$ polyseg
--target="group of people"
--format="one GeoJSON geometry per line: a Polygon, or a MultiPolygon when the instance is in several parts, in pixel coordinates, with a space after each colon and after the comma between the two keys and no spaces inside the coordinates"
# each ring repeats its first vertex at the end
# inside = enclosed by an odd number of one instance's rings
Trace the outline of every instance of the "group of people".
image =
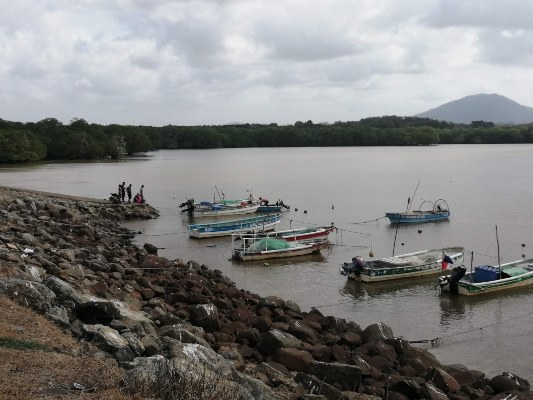
{"type": "MultiPolygon", "coordinates": [[[[128,199],[127,203],[132,203],[132,183],[126,186],[125,182],[121,182],[123,183],[119,184],[117,194],[119,201],[126,202],[126,195],[128,199]]],[[[141,185],[139,191],[133,198],[133,203],[137,203],[140,204],[145,203],[144,192],[144,185],[141,185]]]]}

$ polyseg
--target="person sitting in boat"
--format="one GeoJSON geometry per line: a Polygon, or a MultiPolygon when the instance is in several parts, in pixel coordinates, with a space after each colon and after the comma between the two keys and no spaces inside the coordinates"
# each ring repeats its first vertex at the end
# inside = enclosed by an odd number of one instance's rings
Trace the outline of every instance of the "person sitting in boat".
{"type": "Polygon", "coordinates": [[[268,206],[269,204],[269,200],[265,199],[266,198],[259,197],[260,204],[263,205],[268,206]]]}

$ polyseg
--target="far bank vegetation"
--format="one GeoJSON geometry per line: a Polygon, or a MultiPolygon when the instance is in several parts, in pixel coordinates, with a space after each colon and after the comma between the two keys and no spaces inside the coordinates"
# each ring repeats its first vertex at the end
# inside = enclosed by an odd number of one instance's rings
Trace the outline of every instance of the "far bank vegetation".
{"type": "Polygon", "coordinates": [[[33,123],[12,122],[0,119],[0,163],[16,163],[49,160],[79,160],[118,159],[127,155],[162,149],[200,149],[266,147],[318,147],[341,146],[407,146],[449,144],[533,143],[533,124],[501,126],[482,121],[473,121],[469,124],[457,124],[416,117],[385,116],[362,119],[358,121],[328,123],[298,122],[292,125],[262,124],[237,124],[213,126],[181,126],[169,125],[160,127],[120,125],[106,125],[92,124],[78,117],[66,125],[54,118],[49,118],[33,123]]]}

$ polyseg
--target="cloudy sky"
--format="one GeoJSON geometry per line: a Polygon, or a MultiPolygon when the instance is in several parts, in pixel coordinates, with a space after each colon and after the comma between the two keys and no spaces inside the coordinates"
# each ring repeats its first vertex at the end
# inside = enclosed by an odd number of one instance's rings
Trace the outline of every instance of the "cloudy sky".
{"type": "Polygon", "coordinates": [[[238,123],[267,123],[292,124],[297,121],[329,122],[358,120],[365,117],[388,115],[412,115],[471,94],[498,93],[526,106],[533,106],[533,1],[523,0],[74,0],[0,0],[0,119],[27,122],[53,117],[67,124],[74,118],[82,118],[91,123],[147,125],[192,125],[238,123]]]}

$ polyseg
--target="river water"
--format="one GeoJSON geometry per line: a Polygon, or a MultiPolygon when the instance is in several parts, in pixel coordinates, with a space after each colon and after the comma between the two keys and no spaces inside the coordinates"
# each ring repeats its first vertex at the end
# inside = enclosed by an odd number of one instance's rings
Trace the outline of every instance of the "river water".
{"type": "MultiPolygon", "coordinates": [[[[473,254],[473,264],[497,264],[498,249],[496,231],[497,225],[501,262],[533,256],[533,145],[443,145],[424,147],[227,149],[160,151],[116,162],[46,163],[18,166],[0,165],[0,185],[106,199],[122,181],[133,184],[133,195],[143,183],[147,202],[160,210],[161,218],[154,220],[128,222],[127,226],[141,233],[136,238],[140,245],[148,242],[160,247],[159,254],[172,259],[194,260],[220,270],[241,288],[264,296],[273,295],[297,301],[305,312],[315,306],[323,313],[354,321],[364,328],[372,323],[381,321],[390,325],[396,335],[414,341],[440,339],[438,347],[424,342],[416,345],[430,350],[445,364],[459,363],[486,372],[489,378],[506,370],[533,381],[533,364],[530,360],[533,346],[533,287],[476,298],[457,298],[438,294],[435,277],[403,282],[362,284],[348,281],[338,273],[338,266],[356,255],[368,258],[371,249],[376,258],[431,248],[462,246],[473,254]],[[187,217],[181,214],[178,204],[190,197],[209,201],[223,193],[228,198],[243,198],[251,194],[268,198],[272,202],[281,199],[292,208],[283,213],[280,228],[335,224],[339,231],[329,237],[335,246],[319,255],[293,259],[245,264],[231,261],[231,238],[194,240],[187,237],[187,217]],[[424,200],[446,199],[452,211],[450,221],[397,228],[383,218],[386,211],[405,211],[409,197],[415,209],[424,200]]],[[[470,252],[464,265],[471,265],[470,252]]]]}

